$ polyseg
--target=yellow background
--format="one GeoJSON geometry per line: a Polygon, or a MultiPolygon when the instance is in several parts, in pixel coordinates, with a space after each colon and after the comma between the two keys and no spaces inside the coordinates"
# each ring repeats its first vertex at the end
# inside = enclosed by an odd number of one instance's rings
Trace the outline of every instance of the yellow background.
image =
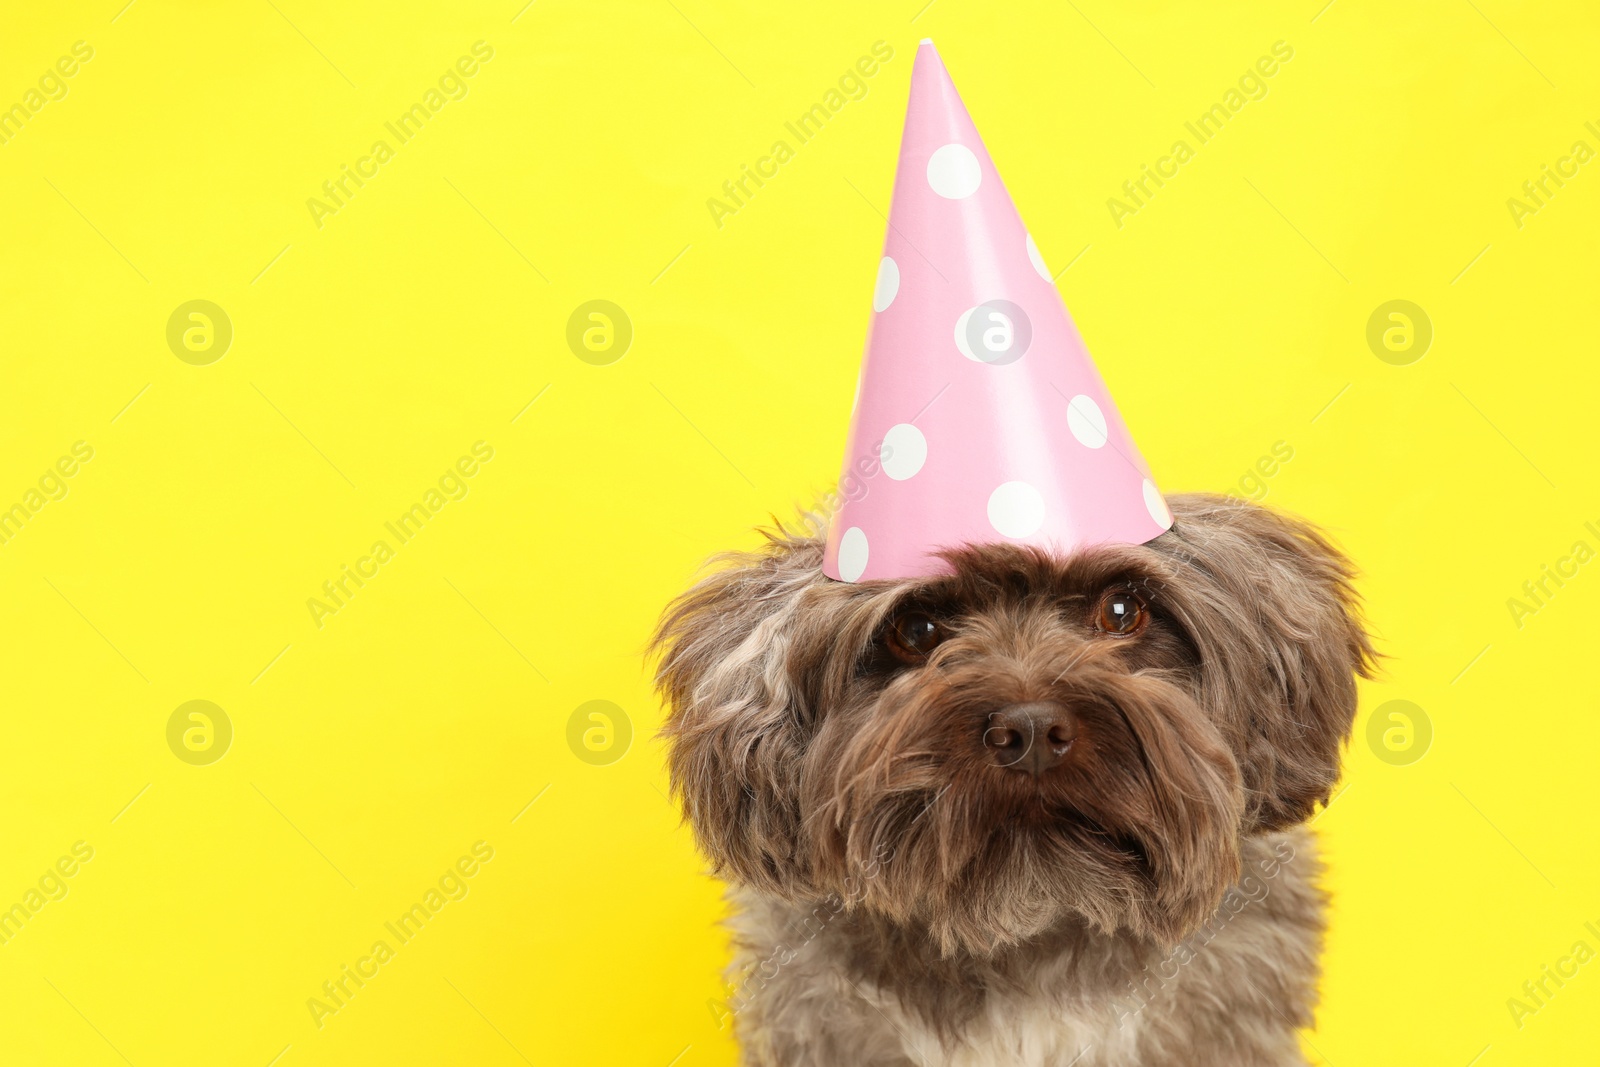
{"type": "Polygon", "coordinates": [[[1173,5],[932,3],[714,4],[707,0],[363,5],[109,1],[12,8],[0,38],[0,105],[18,100],[79,39],[95,54],[0,152],[0,504],[10,506],[79,439],[95,454],[0,552],[4,669],[0,907],[19,900],[80,839],[95,854],[0,952],[0,1060],[8,1064],[732,1064],[736,1049],[707,1003],[721,994],[720,898],[664,796],[655,702],[638,656],[656,613],[703,559],[830,487],[842,452],[916,40],[935,40],[1164,489],[1230,489],[1281,440],[1295,453],[1267,482],[1267,500],[1325,523],[1358,561],[1387,673],[1364,690],[1344,791],[1319,820],[1334,901],[1321,1009],[1307,1052],[1326,1064],[1561,1065],[1594,1058],[1600,963],[1590,963],[1519,1029],[1506,1002],[1600,923],[1595,804],[1598,563],[1590,563],[1518,628],[1506,602],[1581,539],[1600,550],[1593,319],[1600,163],[1590,163],[1519,229],[1505,203],[1600,122],[1593,12],[1496,0],[1173,5]],[[1280,39],[1295,57],[1147,206],[1117,228],[1105,204],[1280,39]],[[320,629],[305,605],[479,439],[496,451],[455,500],[320,629]],[[305,1005],[480,839],[496,850],[454,901],[319,1030],[305,1005]],[[720,229],[705,204],[881,38],[896,54],[834,119],[720,229]],[[495,57],[320,229],[305,206],[480,39],[495,57]],[[591,298],[624,307],[636,336],[620,362],[589,366],[566,347],[567,317],[591,298]],[[1436,336],[1420,362],[1389,366],[1366,346],[1367,317],[1391,298],[1424,307],[1436,336]],[[219,763],[191,767],[166,746],[168,716],[194,698],[223,707],[236,735],[219,763]],[[235,337],[221,361],[193,367],[167,348],[167,317],[192,298],[225,308],[235,337]],[[619,762],[593,767],[568,750],[567,717],[596,698],[625,708],[636,736],[619,762]],[[1435,734],[1421,761],[1391,766],[1366,743],[1367,717],[1391,698],[1421,706],[1435,734]]]}

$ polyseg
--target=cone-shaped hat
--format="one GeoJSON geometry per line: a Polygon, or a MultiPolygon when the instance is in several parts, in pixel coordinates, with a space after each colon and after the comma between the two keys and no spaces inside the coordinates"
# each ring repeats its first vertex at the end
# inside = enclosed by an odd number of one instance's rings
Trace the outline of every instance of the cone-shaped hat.
{"type": "Polygon", "coordinates": [[[1048,268],[1022,222],[935,48],[923,40],[916,57],[886,241],[873,300],[873,316],[840,488],[844,503],[832,520],[823,569],[829,577],[849,582],[930,576],[950,571],[936,551],[966,544],[1005,542],[1039,546],[1064,554],[1093,543],[1147,543],[1170,527],[1172,518],[1056,290],[1048,268]]]}

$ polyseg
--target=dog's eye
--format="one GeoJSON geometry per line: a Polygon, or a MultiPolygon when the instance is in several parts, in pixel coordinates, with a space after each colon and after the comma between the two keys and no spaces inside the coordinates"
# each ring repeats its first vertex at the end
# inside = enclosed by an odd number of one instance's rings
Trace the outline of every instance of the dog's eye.
{"type": "Polygon", "coordinates": [[[1097,628],[1106,633],[1118,636],[1127,636],[1138,632],[1145,626],[1148,619],[1148,611],[1143,601],[1134,593],[1124,590],[1114,590],[1103,594],[1099,602],[1096,620],[1097,628]]]}
{"type": "Polygon", "coordinates": [[[892,622],[887,634],[889,647],[898,657],[907,662],[920,662],[943,640],[944,632],[936,620],[923,612],[907,612],[896,617],[892,622]]]}

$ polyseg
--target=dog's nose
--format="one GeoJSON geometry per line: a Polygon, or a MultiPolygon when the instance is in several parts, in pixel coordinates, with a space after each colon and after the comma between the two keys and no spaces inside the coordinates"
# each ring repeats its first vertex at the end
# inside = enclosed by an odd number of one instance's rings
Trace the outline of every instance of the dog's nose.
{"type": "Polygon", "coordinates": [[[1037,777],[1062,763],[1077,733],[1076,720],[1066,708],[1052,700],[1008,705],[990,715],[983,737],[984,746],[995,765],[1028,773],[1037,777]]]}

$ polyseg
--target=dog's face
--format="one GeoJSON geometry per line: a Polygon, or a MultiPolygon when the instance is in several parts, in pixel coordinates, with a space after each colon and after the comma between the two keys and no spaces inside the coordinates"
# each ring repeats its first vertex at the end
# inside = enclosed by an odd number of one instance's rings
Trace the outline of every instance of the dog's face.
{"type": "Polygon", "coordinates": [[[702,847],[725,877],[796,902],[835,895],[890,919],[925,925],[946,951],[992,952],[1075,914],[1107,932],[1122,929],[1170,944],[1203,923],[1238,876],[1240,837],[1301,822],[1329,795],[1372,651],[1357,617],[1346,561],[1312,528],[1253,505],[1207,496],[1171,497],[1175,526],[1146,546],[1106,545],[1063,558],[1002,543],[948,551],[949,577],[842,585],[821,575],[822,541],[774,533],[767,549],[705,579],[670,607],[657,636],[673,781],[702,847]]]}

